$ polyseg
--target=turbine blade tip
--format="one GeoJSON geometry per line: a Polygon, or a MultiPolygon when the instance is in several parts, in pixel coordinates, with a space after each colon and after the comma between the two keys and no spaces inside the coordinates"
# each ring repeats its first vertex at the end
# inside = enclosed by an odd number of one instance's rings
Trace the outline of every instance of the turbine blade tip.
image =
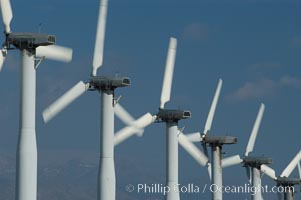
{"type": "Polygon", "coordinates": [[[42,115],[44,123],[46,124],[52,119],[52,115],[50,109],[46,108],[43,112],[42,115]]]}
{"type": "Polygon", "coordinates": [[[170,48],[172,49],[176,49],[177,45],[177,39],[175,37],[171,37],[170,40],[170,48]]]}

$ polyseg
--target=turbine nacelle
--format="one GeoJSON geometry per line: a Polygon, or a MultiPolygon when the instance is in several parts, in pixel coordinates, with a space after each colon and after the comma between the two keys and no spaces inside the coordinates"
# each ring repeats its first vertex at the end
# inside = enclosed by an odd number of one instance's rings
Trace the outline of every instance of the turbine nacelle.
{"type": "Polygon", "coordinates": [[[244,167],[245,166],[260,168],[261,165],[266,164],[272,164],[273,162],[272,158],[264,157],[253,157],[250,156],[243,158],[244,167]]]}
{"type": "Polygon", "coordinates": [[[190,111],[178,110],[160,109],[158,115],[157,113],[157,118],[159,121],[170,122],[177,122],[182,119],[187,119],[191,117],[191,113],[190,111]]]}
{"type": "Polygon", "coordinates": [[[46,46],[55,44],[56,39],[54,35],[45,34],[37,33],[9,33],[11,34],[7,34],[5,46],[10,49],[10,45],[14,45],[16,48],[21,49],[34,49],[40,46],[46,46]]]}
{"type": "Polygon", "coordinates": [[[301,180],[297,178],[292,178],[282,177],[278,177],[277,180],[277,184],[283,186],[288,186],[301,185],[301,180]]]}
{"type": "Polygon", "coordinates": [[[205,143],[209,143],[211,147],[212,146],[220,146],[226,144],[236,144],[237,142],[237,137],[227,136],[219,136],[209,135],[205,135],[207,136],[202,139],[204,139],[203,142],[205,143]]]}
{"type": "Polygon", "coordinates": [[[113,90],[119,87],[125,87],[131,85],[131,82],[130,78],[126,77],[115,77],[109,78],[111,77],[98,76],[94,76],[91,78],[90,85],[90,89],[93,90],[113,90]]]}

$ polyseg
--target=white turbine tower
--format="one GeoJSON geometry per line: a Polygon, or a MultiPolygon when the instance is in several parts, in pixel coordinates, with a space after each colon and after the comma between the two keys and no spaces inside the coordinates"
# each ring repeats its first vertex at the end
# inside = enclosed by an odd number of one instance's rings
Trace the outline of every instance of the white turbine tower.
{"type": "Polygon", "coordinates": [[[269,164],[273,163],[271,158],[261,157],[257,157],[249,156],[249,154],[253,151],[256,139],[261,122],[265,108],[265,104],[261,104],[259,111],[250,136],[249,141],[244,154],[244,157],[242,158],[238,155],[233,156],[226,158],[222,160],[222,168],[227,167],[239,164],[243,164],[243,167],[246,167],[247,173],[247,175],[251,184],[253,188],[256,188],[256,192],[252,195],[252,199],[255,200],[262,200],[261,187],[261,174],[260,170],[262,165],[265,164],[269,164]]]}
{"type": "MultiPolygon", "coordinates": [[[[282,187],[284,190],[284,200],[293,200],[294,198],[294,188],[293,190],[294,185],[301,185],[301,178],[300,167],[298,167],[299,173],[300,178],[289,178],[289,177],[301,160],[301,150],[300,150],[279,176],[280,177],[276,177],[276,175],[275,170],[264,164],[261,167],[261,172],[262,172],[267,175],[277,183],[277,187],[282,187]]],[[[278,197],[279,200],[282,198],[280,193],[278,191],[279,196],[278,197]]]]}
{"type": "Polygon", "coordinates": [[[6,39],[0,54],[0,71],[1,69],[7,54],[8,50],[16,49],[20,50],[21,62],[21,69],[20,84],[21,88],[20,103],[20,122],[17,155],[16,180],[16,189],[15,200],[37,200],[37,151],[35,125],[36,92],[36,69],[43,59],[50,59],[68,62],[72,60],[72,50],[68,48],[56,46],[47,46],[55,44],[55,36],[51,35],[36,33],[29,33],[11,32],[10,25],[13,15],[11,6],[9,0],[0,0],[0,4],[6,39]]]}
{"type": "Polygon", "coordinates": [[[130,79],[126,77],[112,77],[97,76],[97,69],[103,65],[103,54],[105,33],[107,9],[108,5],[108,0],[102,0],[100,3],[100,9],[97,27],[96,40],[93,59],[91,78],[89,82],[85,83],[82,81],[79,82],[62,96],[47,108],[44,110],[43,115],[44,121],[47,122],[80,96],[87,91],[96,91],[101,93],[100,110],[101,114],[100,117],[100,155],[97,198],[100,200],[115,200],[116,182],[114,160],[114,144],[113,140],[114,134],[114,107],[115,103],[114,94],[115,89],[119,87],[130,86],[130,79]]]}

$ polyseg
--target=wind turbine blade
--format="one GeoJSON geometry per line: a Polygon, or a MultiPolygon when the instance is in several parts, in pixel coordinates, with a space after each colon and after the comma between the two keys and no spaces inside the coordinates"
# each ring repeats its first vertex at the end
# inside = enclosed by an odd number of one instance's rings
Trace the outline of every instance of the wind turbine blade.
{"type": "Polygon", "coordinates": [[[97,75],[97,69],[102,66],[103,62],[104,43],[105,37],[106,24],[107,10],[108,4],[108,0],[101,0],[100,5],[98,21],[96,34],[96,38],[94,52],[92,68],[92,75],[95,76],[97,75]]]}
{"type": "MultiPolygon", "coordinates": [[[[205,142],[202,142],[202,146],[204,153],[207,158],[209,158],[209,156],[207,146],[205,142]]],[[[212,169],[210,161],[208,161],[207,168],[210,179],[211,182],[212,174],[212,169]]]]}
{"type": "Polygon", "coordinates": [[[205,154],[208,159],[209,157],[208,151],[206,143],[202,142],[202,146],[204,153],[205,154]]]}
{"type": "Polygon", "coordinates": [[[176,53],[177,43],[177,39],[175,38],[170,38],[168,53],[166,63],[164,76],[162,89],[161,96],[160,108],[163,109],[166,102],[168,102],[170,99],[172,83],[174,68],[176,53]]]}
{"type": "Polygon", "coordinates": [[[118,103],[119,104],[115,104],[114,108],[114,112],[115,114],[123,123],[127,125],[131,125],[134,120],[135,120],[122,106],[118,103]]]}
{"type": "Polygon", "coordinates": [[[151,124],[155,121],[156,117],[157,116],[153,116],[149,113],[146,113],[146,114],[139,118],[135,121],[133,122],[133,126],[139,128],[139,129],[143,129],[151,124]]]}
{"type": "Polygon", "coordinates": [[[288,165],[281,174],[280,177],[289,177],[292,172],[298,164],[300,162],[301,158],[301,150],[300,150],[290,163],[288,165]]]}
{"type": "Polygon", "coordinates": [[[250,167],[246,167],[246,172],[249,183],[251,184],[252,180],[252,173],[253,173],[251,168],[250,167]]]}
{"type": "Polygon", "coordinates": [[[207,166],[207,170],[209,175],[210,181],[212,180],[212,167],[210,162],[208,162],[207,166]]]}
{"type": "Polygon", "coordinates": [[[138,131],[135,127],[129,126],[127,127],[126,127],[117,132],[114,136],[114,145],[116,146],[118,145],[127,139],[134,135],[138,131]]]}
{"type": "Polygon", "coordinates": [[[89,84],[85,84],[84,82],[80,81],[73,87],[62,96],[53,103],[43,111],[43,118],[45,123],[49,122],[49,121],[66,107],[71,103],[85,92],[89,88],[89,84]]]}
{"type": "Polygon", "coordinates": [[[201,142],[202,140],[200,132],[195,132],[197,133],[186,134],[186,136],[190,142],[201,142]]]}
{"type": "Polygon", "coordinates": [[[208,114],[208,115],[205,126],[203,133],[204,134],[206,135],[211,129],[211,127],[214,116],[216,108],[220,94],[223,82],[222,79],[219,79],[218,85],[212,102],[209,113],[208,114]]]}
{"type": "Polygon", "coordinates": [[[275,174],[275,170],[264,164],[263,165],[262,164],[260,168],[261,172],[262,172],[274,180],[277,180],[277,178],[275,174]]]}
{"type": "Polygon", "coordinates": [[[255,122],[249,139],[248,144],[246,148],[245,154],[243,155],[247,156],[249,155],[249,153],[253,151],[254,146],[258,132],[262,119],[265,108],[265,105],[262,103],[260,107],[259,112],[258,111],[257,117],[255,122]]]}
{"type": "Polygon", "coordinates": [[[236,156],[232,156],[227,158],[222,159],[222,167],[224,168],[239,164],[243,161],[242,160],[239,155],[234,155],[236,156]]]}
{"type": "Polygon", "coordinates": [[[298,165],[298,169],[299,177],[301,180],[301,166],[299,161],[298,165]]]}
{"type": "Polygon", "coordinates": [[[0,3],[1,10],[3,23],[6,35],[7,33],[8,35],[11,31],[10,28],[10,24],[13,17],[12,9],[11,7],[10,0],[1,0],[0,3]]]}
{"type": "Polygon", "coordinates": [[[301,166],[299,161],[298,163],[298,169],[299,177],[301,180],[301,166]]]}
{"type": "Polygon", "coordinates": [[[0,52],[0,72],[2,68],[5,60],[6,59],[7,51],[8,50],[2,49],[0,52]]]}
{"type": "MultiPolygon", "coordinates": [[[[136,120],[122,107],[119,103],[114,106],[114,112],[117,117],[126,125],[129,126],[133,126],[133,122],[136,120]]],[[[141,130],[139,130],[137,131],[137,135],[139,136],[143,136],[142,135],[144,131],[144,130],[139,129],[141,130]]]]}
{"type": "Polygon", "coordinates": [[[36,57],[44,57],[47,59],[59,61],[66,62],[70,62],[72,59],[73,50],[69,48],[56,45],[51,45],[49,46],[40,46],[36,48],[36,57]]]}
{"type": "Polygon", "coordinates": [[[206,166],[209,160],[208,161],[208,157],[205,156],[192,142],[190,142],[188,138],[181,132],[178,137],[178,141],[181,146],[202,166],[206,166]]]}
{"type": "Polygon", "coordinates": [[[156,117],[151,115],[150,113],[146,113],[146,114],[139,118],[135,121],[133,122],[133,126],[128,126],[124,128],[117,132],[114,136],[114,144],[115,146],[127,139],[133,135],[138,131],[148,126],[152,123],[154,122],[156,117]]]}

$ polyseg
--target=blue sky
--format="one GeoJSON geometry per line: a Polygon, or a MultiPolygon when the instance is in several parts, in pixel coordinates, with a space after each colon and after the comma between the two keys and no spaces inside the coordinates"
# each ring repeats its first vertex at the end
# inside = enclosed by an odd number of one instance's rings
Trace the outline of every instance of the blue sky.
{"type": "MultiPolygon", "coordinates": [[[[135,0],[115,0],[109,2],[108,19],[106,36],[104,66],[97,72],[102,75],[113,75],[128,76],[133,80],[130,87],[118,89],[116,95],[122,95],[121,104],[136,118],[149,111],[155,113],[159,106],[162,82],[169,37],[173,36],[178,38],[178,46],[171,100],[166,106],[170,108],[179,108],[192,110],[192,119],[179,122],[180,127],[185,127],[184,132],[192,132],[203,129],[212,98],[219,78],[223,79],[224,83],[212,130],[214,134],[225,134],[238,136],[238,144],[223,149],[228,156],[244,152],[260,103],[266,103],[266,109],[253,154],[270,156],[274,158],[273,168],[280,173],[300,148],[299,123],[301,92],[301,61],[300,57],[301,47],[301,3],[297,1],[260,1],[255,0],[235,1],[211,1],[189,0],[184,1],[174,0],[143,2],[135,0]]],[[[42,122],[41,113],[44,108],[80,80],[88,80],[91,68],[99,1],[68,1],[30,0],[25,2],[12,1],[14,17],[11,27],[13,31],[23,32],[37,32],[40,22],[42,32],[54,34],[57,38],[57,44],[72,47],[74,51],[74,58],[71,63],[65,64],[46,60],[37,70],[37,127],[38,149],[43,150],[79,150],[97,152],[99,148],[99,94],[89,92],[71,105],[47,125],[42,122]]],[[[17,142],[19,99],[19,59],[17,51],[10,54],[0,74],[0,114],[1,132],[0,149],[15,151],[17,142]]],[[[143,138],[134,137],[117,147],[115,153],[121,157],[137,158],[137,165],[149,166],[154,174],[164,174],[165,156],[165,129],[163,124],[154,124],[146,129],[143,138]]],[[[180,147],[180,178],[187,181],[200,177],[206,177],[206,170],[201,168],[180,147]]],[[[242,178],[236,178],[238,183],[245,179],[245,171],[239,167],[225,170],[225,183],[229,178],[232,172],[240,173],[242,178]]],[[[116,131],[124,125],[116,118],[116,131]]]]}

